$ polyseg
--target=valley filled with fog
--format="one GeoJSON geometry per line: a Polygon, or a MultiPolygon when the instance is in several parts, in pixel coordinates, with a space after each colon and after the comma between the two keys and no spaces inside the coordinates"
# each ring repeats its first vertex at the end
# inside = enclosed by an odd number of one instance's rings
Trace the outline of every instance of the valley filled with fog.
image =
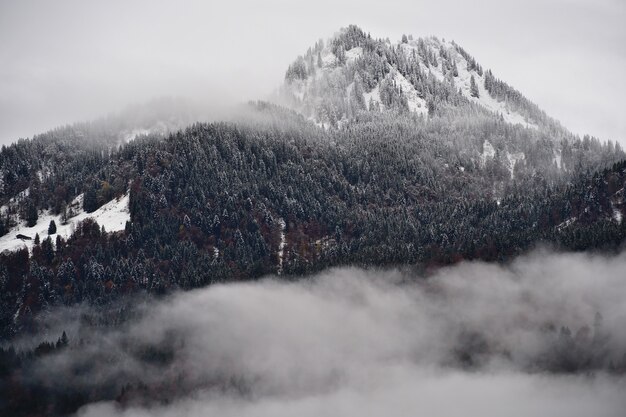
{"type": "Polygon", "coordinates": [[[353,416],[456,415],[524,415],[617,416],[623,413],[626,363],[626,307],[621,296],[626,290],[626,255],[560,254],[538,250],[503,266],[471,261],[424,274],[407,270],[338,268],[290,282],[269,277],[253,282],[224,284],[172,295],[157,302],[130,301],[125,308],[130,319],[118,325],[97,324],[107,315],[86,306],[56,309],[41,319],[42,334],[17,341],[24,349],[66,329],[69,343],[65,348],[41,357],[25,370],[30,384],[61,392],[92,392],[106,399],[106,392],[123,392],[115,401],[98,401],[79,409],[78,416],[173,416],[177,415],[270,416],[312,416],[328,414],[353,416]]]}

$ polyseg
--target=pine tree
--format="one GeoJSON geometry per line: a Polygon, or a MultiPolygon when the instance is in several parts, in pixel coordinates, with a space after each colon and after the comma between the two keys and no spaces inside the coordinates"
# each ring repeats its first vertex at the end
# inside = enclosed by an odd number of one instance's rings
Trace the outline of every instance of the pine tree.
{"type": "Polygon", "coordinates": [[[345,50],[342,44],[337,48],[336,55],[338,64],[342,65],[345,64],[346,60],[345,50]]]}
{"type": "Polygon", "coordinates": [[[433,117],[435,114],[436,109],[434,101],[430,100],[427,104],[428,108],[428,115],[429,117],[433,117]]]}
{"type": "Polygon", "coordinates": [[[57,232],[57,228],[54,220],[51,220],[48,229],[48,235],[52,235],[56,233],[57,232]]]}
{"type": "Polygon", "coordinates": [[[38,211],[34,203],[30,202],[27,206],[25,219],[27,224],[27,227],[32,227],[36,225],[38,218],[38,211]]]}
{"type": "Polygon", "coordinates": [[[0,236],[1,236],[5,235],[8,231],[5,225],[5,221],[0,217],[0,236]]]}
{"type": "Polygon", "coordinates": [[[91,188],[84,193],[83,208],[85,212],[90,213],[96,210],[97,208],[97,196],[95,190],[91,188]]]}
{"type": "Polygon", "coordinates": [[[351,99],[352,103],[356,110],[362,110],[366,109],[366,104],[364,94],[364,90],[359,72],[355,73],[353,89],[351,90],[352,95],[351,99]]]}
{"type": "Polygon", "coordinates": [[[479,92],[474,76],[472,75],[470,79],[470,93],[472,97],[476,97],[477,99],[480,95],[479,94],[479,92]]]}
{"type": "Polygon", "coordinates": [[[54,250],[50,236],[49,236],[41,242],[41,251],[42,255],[47,262],[49,263],[53,260],[54,256],[54,250]]]}
{"type": "Polygon", "coordinates": [[[56,346],[57,348],[61,348],[66,346],[69,344],[69,340],[67,336],[65,331],[63,331],[62,335],[57,341],[56,346]]]}
{"type": "Polygon", "coordinates": [[[493,80],[492,75],[490,70],[485,73],[484,85],[486,90],[491,93],[493,85],[493,80]]]}
{"type": "Polygon", "coordinates": [[[317,61],[317,66],[320,68],[324,67],[323,66],[323,62],[321,56],[321,52],[318,52],[317,61]]]}

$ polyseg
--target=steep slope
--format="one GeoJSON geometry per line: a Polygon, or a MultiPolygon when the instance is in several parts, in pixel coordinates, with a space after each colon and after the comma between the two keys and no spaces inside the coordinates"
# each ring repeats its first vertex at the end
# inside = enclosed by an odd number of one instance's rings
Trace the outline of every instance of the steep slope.
{"type": "MultiPolygon", "coordinates": [[[[396,43],[385,40],[376,40],[356,26],[349,26],[327,41],[319,41],[287,69],[281,95],[285,103],[324,128],[342,128],[359,119],[374,117],[370,113],[388,114],[392,120],[402,117],[411,118],[417,130],[424,127],[444,142],[449,141],[450,132],[444,127],[433,133],[433,126],[460,126],[467,138],[452,144],[458,154],[471,156],[471,163],[484,169],[509,174],[495,184],[494,199],[503,197],[502,189],[518,175],[542,175],[551,181],[567,179],[575,172],[588,169],[597,170],[625,156],[619,146],[608,142],[604,147],[597,139],[586,136],[582,140],[569,132],[519,92],[495,77],[490,70],[486,70],[458,44],[433,37],[414,39],[409,36],[396,43]],[[583,161],[571,157],[576,148],[586,154],[583,161]],[[499,123],[507,124],[505,128],[497,127],[499,123]]],[[[466,169],[455,158],[442,163],[466,169]]]]}
{"type": "Polygon", "coordinates": [[[404,36],[400,42],[394,44],[387,40],[376,40],[356,26],[349,26],[327,41],[320,41],[292,64],[287,71],[283,91],[284,97],[296,108],[307,116],[324,125],[334,125],[362,110],[378,111],[393,110],[403,110],[425,117],[445,112],[446,108],[471,108],[470,104],[474,104],[507,122],[535,129],[544,128],[562,128],[520,93],[496,78],[489,70],[485,71],[481,65],[458,44],[433,37],[416,39],[404,36]]]}
{"type": "MultiPolygon", "coordinates": [[[[107,163],[90,174],[96,197],[102,194],[103,184],[113,182],[115,177],[128,178],[131,184],[128,205],[131,222],[118,233],[102,233],[101,225],[88,218],[75,226],[77,232],[66,239],[60,235],[54,244],[45,240],[31,249],[0,253],[0,286],[3,333],[6,337],[33,327],[33,316],[55,304],[108,303],[125,294],[143,291],[159,294],[177,288],[189,289],[217,282],[256,278],[265,274],[298,275],[337,265],[386,265],[407,264],[425,267],[443,265],[464,259],[505,260],[543,241],[564,249],[616,249],[625,241],[626,225],[623,221],[626,166],[622,163],[592,175],[582,175],[570,184],[551,185],[540,177],[531,177],[518,189],[514,184],[501,201],[495,201],[484,191],[494,186],[488,176],[474,175],[478,167],[468,166],[466,171],[440,165],[433,155],[445,155],[446,145],[417,140],[424,131],[399,141],[413,126],[400,118],[392,132],[387,125],[365,121],[351,129],[329,132],[318,128],[297,115],[277,107],[259,105],[257,121],[237,124],[198,124],[166,138],[140,137],[108,156],[107,163]]],[[[101,200],[94,215],[117,202],[101,200]]],[[[39,211],[40,217],[48,216],[50,211],[39,211]]]]}

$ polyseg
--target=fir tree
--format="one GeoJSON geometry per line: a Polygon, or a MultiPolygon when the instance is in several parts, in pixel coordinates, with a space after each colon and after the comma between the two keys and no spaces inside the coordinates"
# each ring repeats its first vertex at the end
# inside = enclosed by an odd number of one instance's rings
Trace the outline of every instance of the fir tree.
{"type": "Polygon", "coordinates": [[[478,98],[479,96],[479,92],[478,87],[475,80],[474,76],[472,75],[470,79],[470,93],[472,97],[474,97],[478,98]]]}
{"type": "Polygon", "coordinates": [[[356,110],[362,110],[366,109],[366,104],[364,94],[363,84],[362,83],[361,78],[358,73],[355,73],[353,89],[352,90],[352,103],[356,110]]]}
{"type": "Polygon", "coordinates": [[[57,229],[56,224],[54,220],[51,220],[48,229],[48,235],[52,235],[56,233],[57,231],[57,229]]]}
{"type": "Polygon", "coordinates": [[[84,194],[83,207],[84,211],[88,213],[90,213],[94,211],[98,208],[97,205],[97,196],[95,191],[93,188],[89,188],[84,194]]]}
{"type": "Polygon", "coordinates": [[[36,225],[37,224],[38,216],[38,211],[36,206],[33,202],[29,202],[26,209],[26,214],[25,218],[27,225],[27,227],[32,227],[36,225]]]}
{"type": "Polygon", "coordinates": [[[336,55],[336,56],[338,64],[342,65],[345,64],[346,60],[345,50],[342,44],[337,48],[336,55]]]}

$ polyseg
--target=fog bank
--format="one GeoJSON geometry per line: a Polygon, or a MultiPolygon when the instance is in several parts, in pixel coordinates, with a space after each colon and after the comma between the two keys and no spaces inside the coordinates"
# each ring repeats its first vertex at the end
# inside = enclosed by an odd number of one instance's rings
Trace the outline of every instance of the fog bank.
{"type": "Polygon", "coordinates": [[[504,266],[480,263],[466,263],[443,269],[427,278],[395,270],[333,269],[310,278],[291,283],[268,278],[257,282],[222,285],[175,295],[164,301],[143,307],[140,318],[121,328],[111,329],[70,327],[70,339],[89,341],[41,361],[33,375],[34,379],[74,375],[57,381],[67,388],[109,386],[126,381],[149,387],[130,394],[128,402],[92,404],[79,410],[79,416],[173,416],[177,415],[272,416],[342,415],[347,416],[464,415],[619,416],[626,406],[624,369],[626,354],[625,254],[613,257],[535,252],[504,266]],[[160,352],[158,362],[136,352],[160,352]],[[82,369],[80,376],[71,370],[82,369]]]}

